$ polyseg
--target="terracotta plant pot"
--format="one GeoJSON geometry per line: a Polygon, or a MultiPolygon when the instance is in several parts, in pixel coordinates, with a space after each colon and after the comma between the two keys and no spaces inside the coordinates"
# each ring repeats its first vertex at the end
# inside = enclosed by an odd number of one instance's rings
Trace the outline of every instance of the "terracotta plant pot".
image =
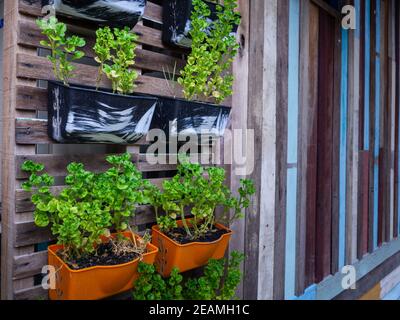
{"type": "MultiPolygon", "coordinates": [[[[221,224],[214,225],[219,229],[225,230],[229,231],[218,240],[213,242],[195,242],[182,245],[176,242],[161,232],[158,226],[153,226],[152,242],[159,250],[155,264],[159,273],[165,277],[169,276],[174,267],[178,268],[181,273],[201,267],[207,264],[211,258],[218,260],[223,258],[228,247],[229,242],[233,232],[221,224]]],[[[178,221],[178,225],[182,227],[182,221],[178,221]]]]}
{"type": "MultiPolygon", "coordinates": [[[[140,258],[125,264],[110,266],[97,266],[80,270],[72,270],[56,253],[64,247],[61,245],[53,245],[48,247],[48,264],[56,269],[56,289],[49,289],[49,296],[51,300],[97,300],[109,297],[132,289],[136,280],[138,279],[139,275],[137,271],[140,258]]],[[[154,263],[158,250],[154,245],[148,243],[147,250],[148,252],[143,255],[143,262],[150,264],[154,263]]],[[[137,235],[133,235],[130,231],[123,234],[127,237],[135,236],[137,239],[141,239],[137,235]]]]}

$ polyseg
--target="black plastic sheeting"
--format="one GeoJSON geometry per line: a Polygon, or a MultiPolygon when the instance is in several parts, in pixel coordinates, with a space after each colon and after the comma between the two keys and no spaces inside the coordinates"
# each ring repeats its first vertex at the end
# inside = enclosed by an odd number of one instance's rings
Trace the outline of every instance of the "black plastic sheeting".
{"type": "Polygon", "coordinates": [[[48,132],[50,137],[57,142],[62,143],[89,143],[94,144],[98,143],[109,144],[134,144],[146,135],[150,128],[157,105],[157,99],[152,97],[129,95],[119,95],[102,91],[97,91],[88,87],[74,86],[69,87],[57,82],[49,81],[48,90],[48,104],[49,115],[48,132]]]}
{"type": "Polygon", "coordinates": [[[114,27],[122,27],[126,26],[133,28],[142,17],[146,6],[146,0],[127,0],[123,1],[117,0],[42,0],[42,6],[53,5],[57,14],[70,17],[81,20],[87,20],[102,25],[108,25],[114,27]]]}
{"type": "Polygon", "coordinates": [[[153,129],[161,129],[165,132],[167,136],[202,136],[222,137],[229,122],[231,108],[229,107],[205,103],[165,97],[158,97],[158,103],[151,127],[153,129]]]}
{"type": "MultiPolygon", "coordinates": [[[[163,42],[169,45],[184,48],[190,48],[192,43],[190,35],[191,27],[191,19],[193,8],[192,0],[163,0],[163,29],[162,38],[163,42]]],[[[209,23],[218,19],[216,6],[217,4],[205,1],[211,12],[209,19],[209,23]]],[[[234,26],[233,32],[237,33],[238,26],[234,26]]]]}

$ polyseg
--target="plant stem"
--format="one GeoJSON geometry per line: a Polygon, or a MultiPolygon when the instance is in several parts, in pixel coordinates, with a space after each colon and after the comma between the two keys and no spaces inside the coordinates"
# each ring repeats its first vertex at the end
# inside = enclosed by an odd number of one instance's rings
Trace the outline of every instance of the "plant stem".
{"type": "Polygon", "coordinates": [[[191,239],[192,237],[192,235],[189,228],[187,224],[186,218],[184,212],[184,208],[182,205],[181,209],[181,213],[182,223],[187,234],[191,239]]]}

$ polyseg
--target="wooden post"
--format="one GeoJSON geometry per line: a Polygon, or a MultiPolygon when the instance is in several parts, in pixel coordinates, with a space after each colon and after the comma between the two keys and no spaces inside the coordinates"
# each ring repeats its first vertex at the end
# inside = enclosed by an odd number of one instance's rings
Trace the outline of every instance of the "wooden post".
{"type": "MultiPolygon", "coordinates": [[[[249,14],[250,4],[249,0],[238,0],[238,9],[243,17],[238,32],[238,40],[241,46],[238,55],[233,64],[233,73],[235,77],[233,88],[232,110],[231,127],[232,131],[240,129],[243,130],[242,139],[246,138],[244,132],[247,128],[248,98],[248,84],[249,76],[248,72],[249,62],[249,49],[250,37],[249,28],[250,18],[249,14]]],[[[236,250],[240,252],[245,252],[245,219],[238,221],[231,227],[237,236],[232,238],[230,245],[230,251],[236,250]]],[[[231,171],[231,190],[237,190],[240,185],[240,177],[236,171],[238,167],[236,163],[232,160],[231,171]]],[[[238,297],[243,298],[243,281],[237,290],[238,297]]],[[[234,145],[231,134],[231,139],[225,139],[225,145],[229,145],[231,150],[234,145]]],[[[244,272],[244,266],[241,271],[244,272]]]]}
{"type": "Polygon", "coordinates": [[[275,243],[276,227],[275,223],[277,176],[276,160],[277,156],[277,52],[278,20],[278,0],[251,0],[250,5],[250,42],[247,128],[254,130],[255,140],[254,161],[254,169],[250,177],[254,180],[257,187],[257,192],[246,215],[245,238],[246,261],[244,271],[245,277],[244,298],[249,299],[272,299],[275,273],[275,243]]]}
{"type": "Polygon", "coordinates": [[[1,244],[2,248],[1,253],[1,299],[9,300],[13,298],[14,287],[12,278],[13,268],[15,228],[15,191],[16,187],[15,174],[15,155],[16,151],[14,134],[15,130],[16,106],[15,108],[17,76],[16,75],[16,60],[18,49],[17,40],[18,2],[13,0],[5,0],[4,7],[5,20],[6,22],[4,30],[4,50],[3,54],[4,68],[4,82],[3,111],[2,118],[3,122],[2,161],[2,180],[3,184],[2,201],[2,239],[1,244]]]}

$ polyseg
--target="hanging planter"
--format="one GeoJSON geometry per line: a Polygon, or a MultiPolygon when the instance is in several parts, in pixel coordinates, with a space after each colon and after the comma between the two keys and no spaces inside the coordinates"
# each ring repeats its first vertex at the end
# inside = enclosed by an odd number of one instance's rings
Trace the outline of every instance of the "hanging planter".
{"type": "MultiPolygon", "coordinates": [[[[142,259],[139,257],[133,261],[119,265],[107,266],[99,266],[78,270],[73,270],[56,254],[64,248],[60,245],[53,245],[48,247],[48,264],[56,269],[56,284],[55,289],[49,289],[49,296],[51,300],[97,300],[106,298],[132,289],[135,282],[139,278],[138,269],[138,265],[140,261],[149,264],[153,264],[155,260],[158,250],[153,244],[147,244],[147,253],[143,254],[142,259]]],[[[127,231],[124,235],[132,238],[134,235],[138,241],[139,237],[127,231]]]]}
{"type": "Polygon", "coordinates": [[[91,88],[80,86],[67,86],[57,82],[49,81],[48,90],[48,131],[50,137],[58,143],[94,143],[117,144],[134,144],[146,135],[149,131],[157,103],[157,99],[149,97],[114,94],[110,92],[100,91],[91,88]]]}
{"type": "MultiPolygon", "coordinates": [[[[229,245],[229,242],[233,232],[221,224],[215,224],[215,233],[220,234],[219,238],[215,240],[207,242],[193,242],[185,244],[181,244],[167,235],[160,231],[160,226],[153,226],[152,231],[152,243],[160,249],[155,262],[159,273],[165,277],[169,276],[175,266],[181,273],[201,267],[207,264],[210,259],[214,259],[218,260],[223,258],[229,245]]],[[[179,227],[182,227],[182,221],[177,221],[179,227]]],[[[186,221],[190,224],[190,220],[186,221]]]]}
{"type": "Polygon", "coordinates": [[[144,195],[151,186],[142,176],[132,161],[131,153],[121,155],[110,155],[105,159],[110,167],[105,171],[99,172],[87,171],[82,163],[70,163],[67,167],[68,174],[65,179],[65,186],[61,193],[54,190],[55,178],[47,173],[43,164],[27,161],[22,164],[22,170],[30,175],[29,180],[22,184],[23,190],[31,194],[31,200],[35,208],[34,221],[37,227],[50,229],[58,244],[48,247],[48,265],[54,268],[50,274],[49,295],[52,300],[88,300],[105,298],[131,289],[138,277],[137,268],[140,260],[150,264],[154,263],[158,249],[150,244],[150,236],[147,232],[141,237],[134,234],[129,227],[138,206],[144,205],[144,195]],[[110,230],[116,230],[113,235],[110,230]]]}
{"type": "Polygon", "coordinates": [[[171,136],[185,135],[186,136],[195,136],[206,135],[214,137],[222,137],[229,122],[231,108],[229,107],[205,103],[165,97],[158,97],[158,103],[153,119],[151,127],[161,129],[167,134],[171,136]]]}
{"type": "Polygon", "coordinates": [[[249,207],[251,198],[255,191],[253,181],[241,179],[239,191],[239,197],[235,197],[226,185],[226,174],[225,169],[216,167],[203,168],[200,164],[190,163],[189,159],[180,157],[180,163],[177,168],[177,174],[169,180],[164,181],[161,191],[154,190],[150,195],[150,203],[154,206],[156,217],[157,225],[152,228],[152,243],[160,249],[155,263],[160,273],[165,276],[169,276],[174,267],[183,272],[204,266],[211,259],[221,259],[225,253],[233,232],[223,225],[231,225],[234,221],[243,217],[243,211],[249,207]],[[225,215],[217,219],[215,213],[218,207],[222,208],[225,215]],[[189,212],[193,215],[192,219],[187,219],[184,215],[189,212]],[[227,212],[233,212],[229,216],[227,212]]]}
{"type": "Polygon", "coordinates": [[[123,1],[115,0],[42,0],[42,6],[52,5],[56,11],[57,14],[80,20],[87,20],[102,25],[107,25],[115,27],[121,27],[126,26],[133,28],[142,17],[146,6],[146,0],[127,0],[123,1]]]}
{"type": "MultiPolygon", "coordinates": [[[[163,0],[163,30],[162,39],[164,43],[174,46],[177,46],[183,48],[190,48],[192,43],[190,32],[192,29],[191,15],[194,8],[193,1],[191,0],[163,0]]],[[[213,2],[204,0],[212,14],[206,19],[210,24],[218,19],[217,12],[217,1],[213,2]]],[[[236,33],[239,25],[235,25],[232,32],[236,33]]],[[[210,32],[209,28],[206,32],[210,32]]]]}

